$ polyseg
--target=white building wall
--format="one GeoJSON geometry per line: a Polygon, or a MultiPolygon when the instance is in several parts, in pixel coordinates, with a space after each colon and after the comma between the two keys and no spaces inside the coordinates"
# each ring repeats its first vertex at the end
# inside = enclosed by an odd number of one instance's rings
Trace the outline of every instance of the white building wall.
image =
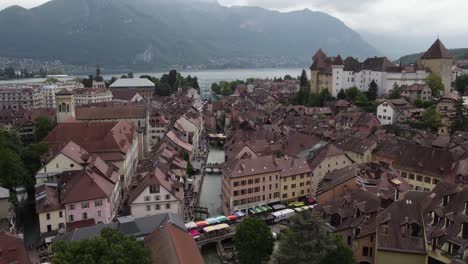
{"type": "Polygon", "coordinates": [[[155,194],[151,194],[148,186],[130,205],[131,213],[132,217],[137,218],[159,214],[168,213],[173,213],[181,215],[183,218],[183,213],[182,202],[178,200],[167,190],[160,186],[160,192],[155,194]],[[169,204],[169,208],[165,207],[169,204]],[[169,197],[165,196],[169,195],[169,197]]]}
{"type": "Polygon", "coordinates": [[[377,111],[377,117],[381,124],[382,125],[394,124],[396,118],[394,109],[388,104],[385,102],[384,102],[378,106],[377,111]]]}
{"type": "Polygon", "coordinates": [[[77,163],[60,152],[58,155],[51,160],[39,170],[36,174],[36,182],[37,184],[49,182],[48,179],[53,181],[56,179],[49,177],[61,173],[65,171],[78,171],[84,168],[78,163],[77,163]]]}

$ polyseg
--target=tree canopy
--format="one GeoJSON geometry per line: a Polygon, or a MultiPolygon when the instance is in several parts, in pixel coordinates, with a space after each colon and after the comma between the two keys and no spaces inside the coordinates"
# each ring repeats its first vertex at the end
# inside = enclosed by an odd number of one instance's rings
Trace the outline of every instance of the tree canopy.
{"type": "Polygon", "coordinates": [[[378,87],[377,83],[374,80],[370,83],[369,88],[367,94],[367,98],[371,101],[375,101],[377,99],[378,93],[378,87]]]}
{"type": "Polygon", "coordinates": [[[300,87],[309,87],[309,83],[306,71],[303,68],[303,70],[300,77],[300,87]]]}
{"type": "Polygon", "coordinates": [[[432,96],[439,96],[444,90],[444,86],[441,77],[433,73],[432,73],[426,78],[426,82],[432,92],[432,96]]]}
{"type": "Polygon", "coordinates": [[[456,81],[455,82],[455,87],[456,89],[462,96],[468,93],[468,74],[464,74],[464,75],[457,77],[456,81]]]}
{"type": "Polygon", "coordinates": [[[135,263],[148,264],[152,263],[149,250],[144,247],[143,241],[137,241],[135,237],[131,236],[126,236],[114,229],[104,228],[101,232],[100,236],[92,239],[68,243],[63,241],[55,242],[53,245],[53,251],[55,254],[52,260],[53,263],[60,264],[69,264],[73,263],[80,264],[97,264],[101,263],[105,264],[120,263],[135,263]]]}
{"type": "Polygon", "coordinates": [[[304,211],[290,219],[289,227],[281,239],[278,252],[275,255],[275,263],[314,264],[327,264],[331,263],[350,264],[354,264],[353,253],[350,248],[343,244],[340,237],[329,233],[321,219],[316,215],[309,211],[304,211]]]}
{"type": "Polygon", "coordinates": [[[389,99],[400,99],[401,97],[401,93],[400,86],[397,85],[397,83],[395,83],[392,90],[389,91],[389,96],[388,94],[389,99]]]}
{"type": "Polygon", "coordinates": [[[273,239],[271,230],[262,220],[255,218],[245,218],[237,229],[234,237],[234,241],[240,263],[245,264],[259,264],[273,253],[273,239]]]}
{"type": "Polygon", "coordinates": [[[38,116],[35,120],[36,125],[35,132],[36,141],[40,141],[47,136],[50,131],[56,126],[56,123],[49,119],[48,117],[44,116],[38,116]]]}
{"type": "Polygon", "coordinates": [[[463,104],[463,98],[461,98],[456,101],[454,108],[455,106],[454,116],[451,125],[451,132],[453,133],[457,131],[468,131],[468,115],[466,110],[463,104]]]}

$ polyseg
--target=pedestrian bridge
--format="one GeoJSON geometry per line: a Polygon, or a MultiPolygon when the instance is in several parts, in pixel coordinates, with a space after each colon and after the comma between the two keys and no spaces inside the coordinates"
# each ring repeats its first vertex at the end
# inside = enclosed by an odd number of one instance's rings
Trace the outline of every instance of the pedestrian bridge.
{"type": "Polygon", "coordinates": [[[196,242],[199,248],[203,247],[205,245],[212,243],[218,243],[230,238],[234,237],[235,233],[236,232],[231,232],[229,233],[217,236],[201,238],[199,238],[196,242]]]}

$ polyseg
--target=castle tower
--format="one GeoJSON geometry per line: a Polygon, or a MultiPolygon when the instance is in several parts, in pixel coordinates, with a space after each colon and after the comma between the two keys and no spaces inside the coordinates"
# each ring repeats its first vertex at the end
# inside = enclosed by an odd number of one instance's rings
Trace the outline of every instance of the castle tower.
{"type": "Polygon", "coordinates": [[[313,57],[313,63],[310,68],[311,72],[310,83],[310,93],[317,94],[324,89],[329,89],[329,86],[331,86],[331,78],[332,80],[331,71],[331,60],[326,55],[320,48],[313,57]]]}
{"type": "Polygon", "coordinates": [[[75,117],[75,107],[73,93],[66,89],[64,89],[55,94],[56,105],[57,107],[57,121],[58,123],[62,123],[66,121],[67,120],[74,119],[75,117]]]}
{"type": "Polygon", "coordinates": [[[425,53],[420,60],[420,64],[425,67],[429,68],[433,73],[438,75],[442,80],[445,89],[444,93],[448,93],[451,91],[452,69],[453,61],[453,57],[441,41],[438,38],[429,49],[425,53]]]}

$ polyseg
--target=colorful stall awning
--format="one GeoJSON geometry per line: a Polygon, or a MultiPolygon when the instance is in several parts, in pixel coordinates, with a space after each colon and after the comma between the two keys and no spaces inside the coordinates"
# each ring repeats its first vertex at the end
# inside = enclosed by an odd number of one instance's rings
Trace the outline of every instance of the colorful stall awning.
{"type": "Polygon", "coordinates": [[[199,227],[204,227],[209,225],[208,222],[204,221],[198,221],[200,222],[196,222],[196,225],[199,227]]]}

